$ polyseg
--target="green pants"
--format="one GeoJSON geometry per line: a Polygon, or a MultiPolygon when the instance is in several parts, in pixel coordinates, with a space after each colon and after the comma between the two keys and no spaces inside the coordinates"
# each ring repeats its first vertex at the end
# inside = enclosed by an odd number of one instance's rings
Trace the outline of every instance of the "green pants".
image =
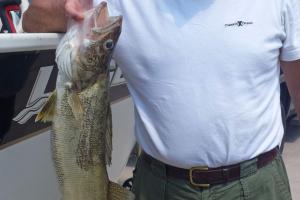
{"type": "Polygon", "coordinates": [[[165,165],[159,161],[153,160],[151,164],[147,162],[140,157],[138,160],[135,171],[134,170],[133,191],[136,196],[136,200],[291,200],[291,194],[287,175],[284,164],[280,155],[278,155],[272,162],[262,168],[257,169],[255,159],[241,163],[241,179],[236,181],[231,182],[224,184],[213,186],[209,188],[198,188],[193,186],[186,180],[181,180],[166,176],[165,165]]]}

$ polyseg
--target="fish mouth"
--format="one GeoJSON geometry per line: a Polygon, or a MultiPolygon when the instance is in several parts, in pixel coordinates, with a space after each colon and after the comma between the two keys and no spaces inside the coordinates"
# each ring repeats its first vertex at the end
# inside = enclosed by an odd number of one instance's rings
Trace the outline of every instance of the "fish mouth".
{"type": "Polygon", "coordinates": [[[122,16],[109,16],[108,7],[106,2],[102,2],[95,8],[94,19],[94,26],[92,29],[93,32],[98,33],[102,33],[107,32],[116,27],[117,27],[121,26],[122,22],[122,16]]]}

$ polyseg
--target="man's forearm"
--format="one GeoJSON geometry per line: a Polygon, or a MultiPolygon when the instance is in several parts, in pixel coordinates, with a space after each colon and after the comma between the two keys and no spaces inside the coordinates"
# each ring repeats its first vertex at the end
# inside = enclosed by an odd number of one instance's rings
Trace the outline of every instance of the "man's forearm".
{"type": "MultiPolygon", "coordinates": [[[[300,91],[296,92],[296,94],[292,95],[291,94],[292,101],[294,105],[296,111],[299,118],[300,120],[300,91]]],[[[299,78],[300,80],[300,77],[299,78]]]]}
{"type": "Polygon", "coordinates": [[[300,91],[296,92],[294,93],[296,94],[291,94],[290,93],[291,97],[293,103],[298,116],[300,119],[300,91]]]}
{"type": "Polygon", "coordinates": [[[298,61],[286,62],[282,62],[282,69],[284,73],[286,82],[291,96],[292,101],[295,107],[297,113],[300,118],[300,60],[296,60],[298,61]]]}
{"type": "Polygon", "coordinates": [[[91,9],[93,4],[93,0],[64,0],[66,1],[60,0],[33,0],[27,11],[24,13],[23,26],[24,31],[29,32],[65,32],[67,27],[67,22],[70,17],[76,20],[83,20],[83,14],[84,10],[91,9]]]}
{"type": "Polygon", "coordinates": [[[25,32],[64,32],[66,31],[67,23],[67,18],[65,13],[64,4],[65,6],[64,1],[58,0],[33,0],[27,11],[24,13],[23,18],[23,28],[25,32]]]}

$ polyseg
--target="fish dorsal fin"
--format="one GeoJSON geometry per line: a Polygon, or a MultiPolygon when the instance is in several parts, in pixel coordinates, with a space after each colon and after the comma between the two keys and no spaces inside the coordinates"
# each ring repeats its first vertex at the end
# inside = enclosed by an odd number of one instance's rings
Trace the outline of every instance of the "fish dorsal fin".
{"type": "Polygon", "coordinates": [[[110,105],[108,105],[107,111],[107,115],[106,119],[107,119],[105,138],[106,139],[105,142],[106,162],[107,165],[110,165],[111,163],[112,147],[112,118],[110,105]]]}
{"type": "Polygon", "coordinates": [[[69,96],[68,98],[68,102],[72,110],[74,116],[76,120],[80,121],[82,119],[83,115],[83,107],[81,101],[79,97],[79,94],[77,92],[71,91],[69,96]]]}
{"type": "Polygon", "coordinates": [[[57,91],[55,89],[50,95],[46,103],[38,114],[36,118],[35,117],[35,122],[39,122],[38,121],[44,122],[53,121],[54,116],[56,111],[55,108],[56,110],[57,91]]]}
{"type": "Polygon", "coordinates": [[[108,200],[134,200],[134,194],[130,191],[115,183],[111,182],[109,182],[109,196],[108,200]]]}

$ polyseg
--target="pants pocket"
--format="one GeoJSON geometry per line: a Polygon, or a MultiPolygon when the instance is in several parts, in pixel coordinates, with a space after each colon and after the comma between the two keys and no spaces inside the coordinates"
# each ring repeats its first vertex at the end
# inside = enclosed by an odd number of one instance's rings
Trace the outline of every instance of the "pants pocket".
{"type": "Polygon", "coordinates": [[[135,200],[164,200],[165,198],[165,189],[166,181],[164,177],[162,177],[156,173],[155,174],[155,170],[153,170],[153,166],[151,166],[147,163],[141,158],[139,158],[136,168],[134,171],[133,182],[133,188],[132,190],[135,195],[135,200]]]}
{"type": "Polygon", "coordinates": [[[236,181],[223,185],[218,186],[213,189],[212,198],[212,200],[246,200],[244,197],[244,193],[242,185],[240,181],[236,181]]]}
{"type": "Polygon", "coordinates": [[[133,179],[132,192],[135,193],[136,193],[137,187],[138,189],[139,181],[140,183],[139,177],[142,177],[138,175],[139,171],[140,166],[139,168],[140,162],[140,157],[139,157],[136,164],[134,169],[133,172],[133,179]]]}
{"type": "Polygon", "coordinates": [[[289,182],[288,177],[284,163],[281,156],[279,155],[276,159],[274,163],[274,167],[276,170],[276,172],[274,172],[274,179],[278,188],[278,191],[280,191],[280,196],[282,196],[282,199],[286,200],[290,200],[292,199],[291,194],[289,182]]]}
{"type": "Polygon", "coordinates": [[[278,157],[266,166],[260,169],[254,174],[248,177],[241,179],[242,185],[245,192],[245,199],[250,200],[291,200],[291,194],[289,189],[289,185],[286,182],[288,178],[284,175],[285,171],[282,167],[282,161],[280,157],[278,157]]]}

